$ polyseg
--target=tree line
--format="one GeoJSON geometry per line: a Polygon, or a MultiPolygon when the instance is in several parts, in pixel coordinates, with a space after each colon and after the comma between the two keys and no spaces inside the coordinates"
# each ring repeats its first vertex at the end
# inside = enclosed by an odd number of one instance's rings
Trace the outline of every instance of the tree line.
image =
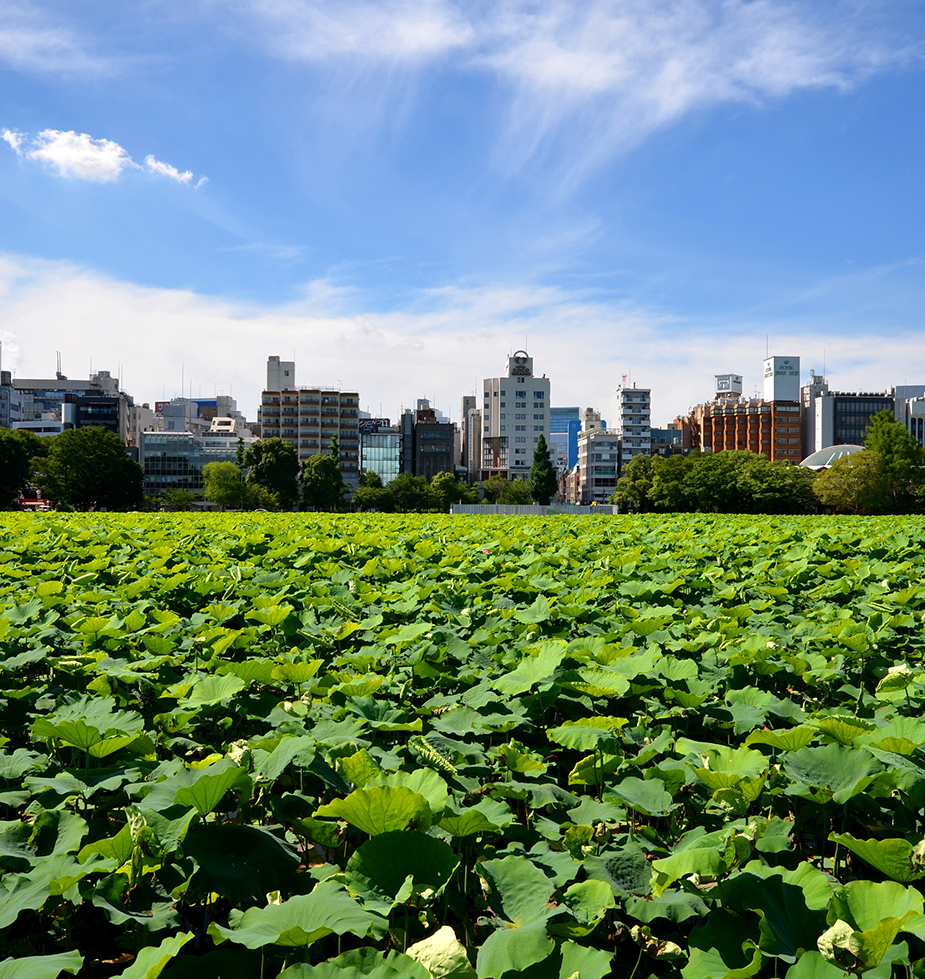
{"type": "Polygon", "coordinates": [[[925,513],[925,454],[909,431],[887,409],[873,416],[865,432],[865,449],[839,459],[830,468],[817,472],[783,462],[772,462],[764,456],[746,451],[728,451],[667,457],[636,457],[627,465],[610,500],[625,512],[717,512],[728,513],[793,514],[829,511],[858,514],[925,513]]]}
{"type": "MultiPolygon", "coordinates": [[[[909,431],[884,410],[873,417],[865,433],[865,449],[840,459],[819,474],[743,450],[667,457],[636,456],[626,467],[610,500],[624,512],[675,512],[808,513],[826,511],[862,514],[925,512],[925,455],[909,431]]],[[[12,507],[30,482],[60,508],[135,509],[144,506],[142,467],[130,458],[118,435],[97,426],[72,430],[50,438],[40,438],[27,431],[0,429],[0,507],[12,507]]],[[[238,509],[290,509],[298,507],[335,511],[346,507],[350,490],[341,473],[336,437],[327,453],[312,456],[300,465],[293,443],[276,438],[239,446],[236,462],[211,462],[204,467],[203,499],[219,506],[238,509]]],[[[539,438],[528,480],[509,480],[497,475],[472,488],[449,473],[440,473],[430,482],[405,472],[384,486],[377,473],[364,473],[349,505],[354,509],[384,512],[445,512],[455,503],[483,502],[520,505],[547,504],[556,493],[557,481],[544,437],[539,438]]],[[[186,490],[171,490],[149,503],[171,509],[188,509],[199,497],[186,490]]]]}

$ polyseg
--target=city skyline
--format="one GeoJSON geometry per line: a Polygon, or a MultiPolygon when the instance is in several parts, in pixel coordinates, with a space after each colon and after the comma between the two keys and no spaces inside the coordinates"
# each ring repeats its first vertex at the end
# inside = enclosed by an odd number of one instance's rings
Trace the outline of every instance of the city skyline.
{"type": "Polygon", "coordinates": [[[257,408],[266,356],[276,354],[300,363],[300,383],[358,389],[362,408],[391,416],[425,396],[457,422],[459,398],[499,371],[506,355],[524,346],[551,381],[553,404],[593,406],[608,415],[623,375],[652,390],[652,423],[659,426],[711,395],[714,373],[740,372],[746,395],[760,388],[764,353],[800,356],[805,374],[825,371],[834,390],[876,390],[925,378],[925,261],[918,232],[923,216],[922,47],[925,10],[912,3],[621,2],[476,4],[421,0],[336,4],[315,0],[238,4],[161,1],[137,5],[5,1],[0,34],[0,330],[4,367],[23,377],[52,377],[58,349],[70,378],[109,369],[139,401],[192,393],[230,392],[250,418],[257,408]]]}

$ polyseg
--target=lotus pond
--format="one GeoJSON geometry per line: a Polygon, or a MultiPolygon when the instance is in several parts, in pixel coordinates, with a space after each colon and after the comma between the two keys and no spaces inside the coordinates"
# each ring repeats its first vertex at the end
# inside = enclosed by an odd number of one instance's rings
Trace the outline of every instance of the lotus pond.
{"type": "Polygon", "coordinates": [[[920,518],[551,517],[547,518],[219,514],[46,515],[0,517],[0,957],[0,979],[54,979],[61,974],[132,979],[310,979],[599,979],[780,977],[788,979],[925,976],[925,522],[920,518]]]}

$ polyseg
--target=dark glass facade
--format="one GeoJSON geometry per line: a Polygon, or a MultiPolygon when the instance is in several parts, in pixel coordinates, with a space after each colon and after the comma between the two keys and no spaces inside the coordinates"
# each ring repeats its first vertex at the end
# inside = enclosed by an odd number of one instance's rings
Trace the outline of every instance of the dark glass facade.
{"type": "Polygon", "coordinates": [[[871,394],[851,395],[846,396],[835,394],[830,396],[834,400],[833,415],[833,444],[864,445],[864,432],[870,423],[872,416],[885,409],[893,413],[894,403],[892,396],[871,394]]]}

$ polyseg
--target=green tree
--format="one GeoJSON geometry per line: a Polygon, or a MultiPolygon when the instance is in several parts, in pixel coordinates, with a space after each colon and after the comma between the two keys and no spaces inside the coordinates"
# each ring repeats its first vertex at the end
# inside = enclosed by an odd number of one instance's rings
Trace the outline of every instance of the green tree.
{"type": "Polygon", "coordinates": [[[879,453],[865,450],[837,459],[830,468],[817,473],[813,486],[814,493],[824,505],[846,513],[861,514],[881,513],[890,509],[893,502],[892,494],[883,477],[879,453]]]}
{"type": "MultiPolygon", "coordinates": [[[[326,455],[317,454],[309,457],[303,466],[302,481],[302,501],[304,505],[323,510],[335,510],[342,505],[348,491],[348,485],[344,482],[336,457],[330,454],[326,455]]],[[[332,439],[332,445],[336,445],[336,439],[332,439]]]]}
{"type": "Polygon", "coordinates": [[[610,498],[610,502],[620,507],[622,512],[647,512],[653,508],[651,497],[653,482],[653,471],[660,459],[648,456],[640,455],[632,458],[623,471],[610,498]]]}
{"type": "Polygon", "coordinates": [[[166,490],[157,501],[169,511],[187,511],[191,509],[193,503],[200,499],[197,495],[184,488],[166,490]]]}
{"type": "Polygon", "coordinates": [[[501,497],[509,481],[502,474],[494,474],[482,483],[483,497],[483,503],[488,504],[496,504],[500,502],[501,497]]]}
{"type": "Polygon", "coordinates": [[[31,447],[27,439],[21,437],[19,432],[0,428],[0,508],[8,508],[14,505],[24,490],[32,475],[32,458],[31,447]]]}
{"type": "Polygon", "coordinates": [[[894,512],[904,512],[912,507],[921,490],[925,477],[922,466],[922,450],[914,437],[902,424],[896,422],[891,411],[885,410],[874,415],[864,433],[865,449],[876,453],[879,472],[883,481],[883,490],[891,498],[890,509],[894,512]]]}
{"type": "Polygon", "coordinates": [[[504,505],[530,506],[534,502],[529,479],[515,479],[507,482],[501,494],[500,503],[504,505]]]}
{"type": "Polygon", "coordinates": [[[769,514],[795,514],[809,512],[815,509],[816,499],[813,489],[815,475],[813,471],[784,462],[770,461],[764,455],[750,454],[751,458],[743,460],[737,479],[737,483],[743,504],[747,507],[747,512],[769,514]]]}
{"type": "Polygon", "coordinates": [[[501,474],[495,474],[483,483],[484,504],[514,505],[531,505],[533,501],[529,480],[520,479],[509,480],[501,474]]]}
{"type": "Polygon", "coordinates": [[[298,500],[299,494],[298,480],[299,464],[295,446],[289,441],[277,437],[272,439],[254,441],[246,450],[243,458],[244,466],[248,468],[246,480],[249,486],[261,486],[268,494],[275,506],[290,507],[298,500]]]}
{"type": "Polygon", "coordinates": [[[203,495],[206,500],[222,507],[245,508],[249,501],[248,489],[242,479],[242,472],[239,466],[232,462],[210,462],[203,467],[204,485],[203,495]]]}
{"type": "Polygon", "coordinates": [[[393,512],[394,508],[392,499],[388,487],[361,485],[354,494],[351,502],[356,509],[362,511],[393,512]]]}
{"type": "Polygon", "coordinates": [[[416,476],[406,472],[401,474],[395,479],[391,481],[385,489],[391,502],[391,508],[397,512],[435,512],[441,509],[441,500],[424,477],[416,476]]]}
{"type": "Polygon", "coordinates": [[[51,440],[47,457],[40,461],[36,479],[45,494],[53,501],[77,508],[127,509],[140,505],[143,500],[143,468],[129,457],[124,444],[116,434],[98,425],[66,431],[51,440]]]}
{"type": "Polygon", "coordinates": [[[529,483],[532,499],[540,505],[548,505],[558,489],[558,479],[550,457],[549,450],[544,435],[540,434],[534,453],[529,479],[529,483]]]}
{"type": "Polygon", "coordinates": [[[686,512],[692,509],[691,494],[687,484],[687,478],[691,468],[697,464],[701,455],[697,453],[686,456],[673,455],[666,458],[653,458],[652,475],[652,486],[648,494],[653,510],[661,512],[686,512]]]}
{"type": "Polygon", "coordinates": [[[458,480],[454,474],[449,472],[443,472],[435,475],[431,483],[431,489],[435,495],[441,509],[448,512],[453,504],[477,502],[478,493],[464,483],[458,480]]]}
{"type": "Polygon", "coordinates": [[[383,484],[381,476],[376,472],[372,470],[366,470],[359,476],[358,485],[359,488],[382,488],[383,484]]]}

